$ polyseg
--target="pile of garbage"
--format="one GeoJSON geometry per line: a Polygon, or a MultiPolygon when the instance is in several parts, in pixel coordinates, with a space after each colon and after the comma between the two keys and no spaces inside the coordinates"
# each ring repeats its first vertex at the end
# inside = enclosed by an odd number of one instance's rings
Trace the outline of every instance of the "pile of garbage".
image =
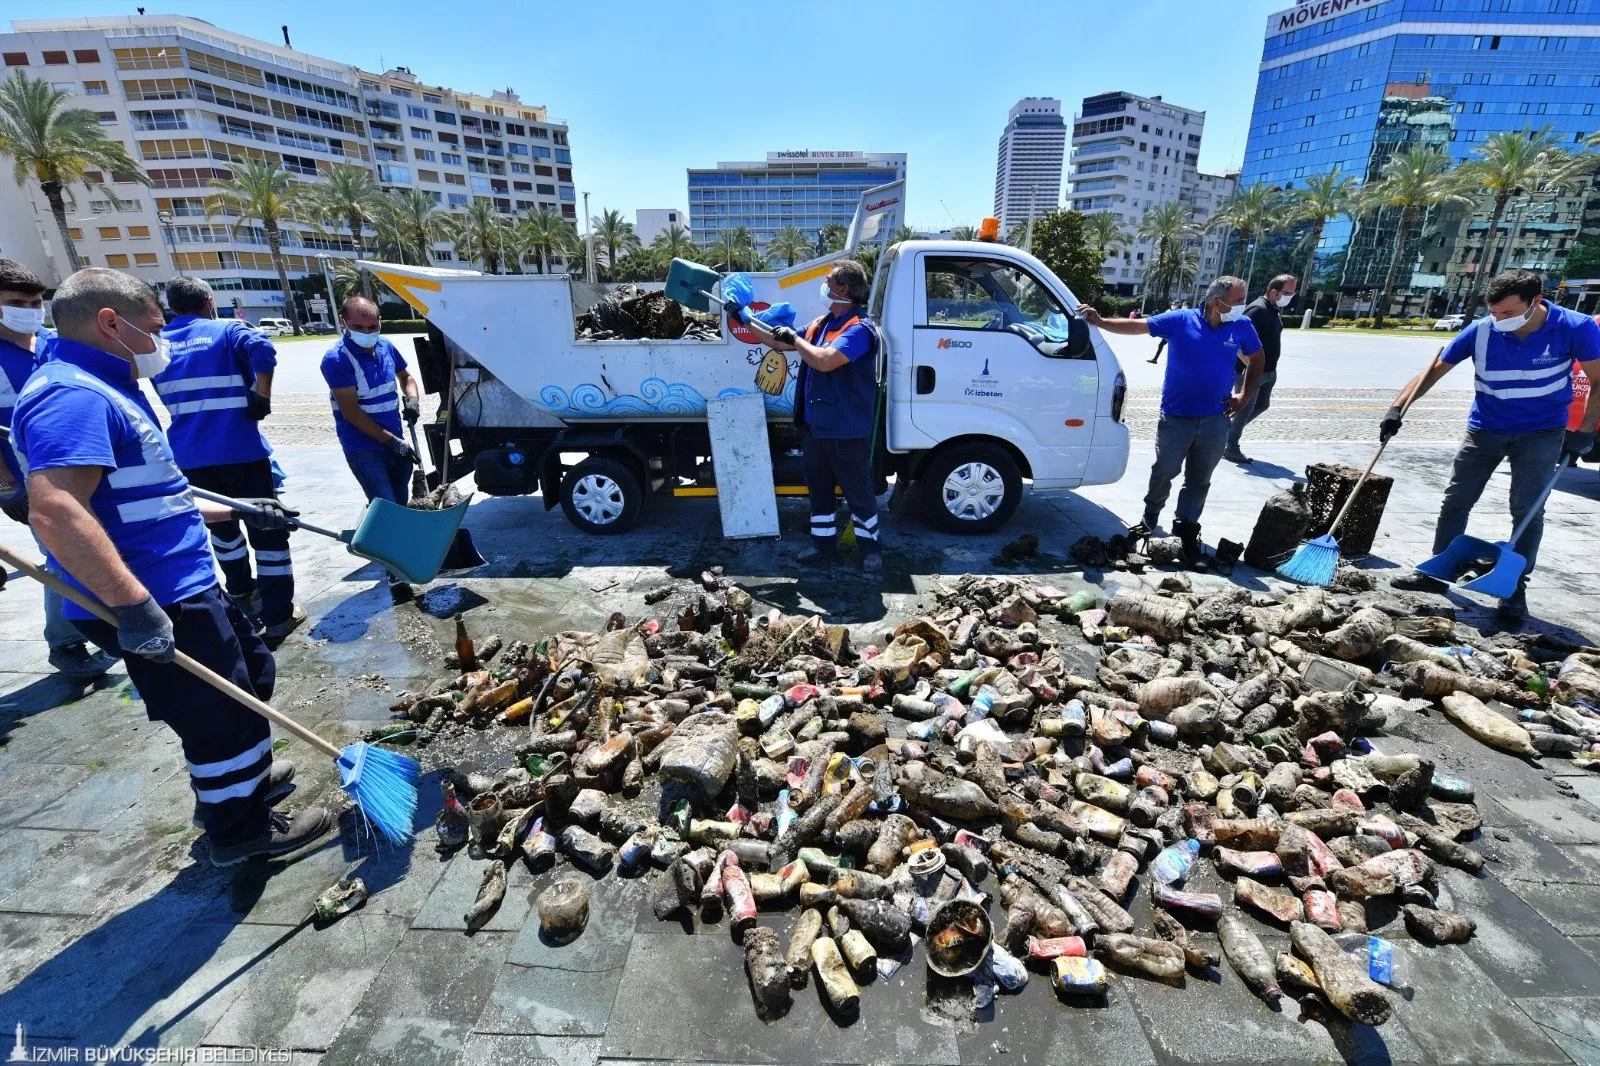
{"type": "Polygon", "coordinates": [[[628,283],[615,289],[576,317],[576,338],[582,340],[689,339],[714,341],[720,339],[720,329],[716,316],[690,311],[660,291],[649,291],[628,283]]]}
{"type": "MultiPolygon", "coordinates": [[[[971,983],[974,1010],[1044,970],[1063,998],[1103,995],[1113,972],[1178,983],[1227,962],[1261,999],[1297,996],[1302,1007],[1377,1026],[1391,1015],[1392,949],[1371,932],[1401,916],[1412,937],[1430,943],[1466,941],[1475,925],[1440,898],[1438,865],[1481,871],[1485,858],[1465,843],[1481,826],[1471,783],[1440,773],[1429,758],[1381,751],[1384,724],[1439,708],[1468,734],[1515,755],[1564,754],[1600,766],[1600,656],[1536,638],[1480,638],[1358,579],[1278,597],[1234,587],[1200,596],[1183,573],[1163,575],[1156,589],[1113,588],[1109,601],[1021,578],[964,576],[942,586],[934,609],[856,653],[845,628],[757,607],[749,594],[707,571],[699,589],[678,583],[645,594],[668,620],[611,618],[604,633],[560,632],[534,644],[491,636],[476,646],[459,625],[453,673],[424,692],[404,693],[393,709],[442,752],[453,735],[515,729],[518,763],[496,774],[448,774],[437,829],[441,849],[469,846],[485,859],[481,894],[463,920],[469,932],[487,922],[505,893],[506,863],[651,877],[659,920],[725,922],[740,942],[757,1011],[774,1017],[814,972],[829,1005],[842,1016],[859,1009],[868,985],[923,955],[940,980],[971,983]],[[1256,924],[1288,930],[1292,952],[1269,953],[1256,924]],[[1150,928],[1139,929],[1129,908],[1138,890],[1150,893],[1150,928]],[[1232,888],[1202,892],[1192,883],[1205,862],[1232,888]],[[785,935],[759,920],[798,910],[785,935]]],[[[547,938],[581,937],[590,902],[584,880],[558,879],[535,900],[547,938]]]]}

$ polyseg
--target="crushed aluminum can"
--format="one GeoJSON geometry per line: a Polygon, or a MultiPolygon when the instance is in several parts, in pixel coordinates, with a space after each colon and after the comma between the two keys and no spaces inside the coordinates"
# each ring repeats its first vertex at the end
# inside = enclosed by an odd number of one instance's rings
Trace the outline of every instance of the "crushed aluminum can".
{"type": "Polygon", "coordinates": [[[330,923],[342,916],[363,906],[368,896],[367,888],[360,877],[346,876],[327,889],[314,903],[313,916],[317,923],[330,923]]]}

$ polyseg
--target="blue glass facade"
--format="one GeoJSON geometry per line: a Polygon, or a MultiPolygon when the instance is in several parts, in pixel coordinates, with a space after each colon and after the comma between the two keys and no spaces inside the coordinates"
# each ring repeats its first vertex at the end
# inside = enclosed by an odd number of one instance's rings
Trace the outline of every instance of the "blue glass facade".
{"type": "MultiPolygon", "coordinates": [[[[1437,144],[1460,162],[1493,132],[1549,126],[1563,146],[1572,148],[1600,127],[1600,0],[1323,0],[1269,15],[1240,185],[1264,182],[1288,189],[1335,167],[1366,182],[1398,147],[1410,143],[1437,144]]],[[[1372,243],[1373,259],[1384,262],[1394,236],[1373,233],[1371,224],[1351,248],[1345,272],[1370,273],[1357,259],[1362,246],[1372,243]]],[[[1334,254],[1351,245],[1352,225],[1343,220],[1327,227],[1322,254],[1334,254]]]]}
{"type": "MultiPolygon", "coordinates": [[[[889,165],[804,166],[783,163],[773,164],[725,165],[715,170],[688,170],[688,203],[691,231],[702,246],[714,242],[723,232],[744,226],[763,250],[781,227],[794,226],[813,239],[821,228],[833,222],[849,226],[862,191],[905,177],[904,156],[895,156],[889,165]]],[[[903,206],[893,225],[903,224],[903,206]]]]}

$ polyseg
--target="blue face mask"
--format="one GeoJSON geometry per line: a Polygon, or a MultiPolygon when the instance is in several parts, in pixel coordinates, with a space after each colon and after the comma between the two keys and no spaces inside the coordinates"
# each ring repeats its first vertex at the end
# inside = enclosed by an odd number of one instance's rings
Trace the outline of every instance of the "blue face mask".
{"type": "Polygon", "coordinates": [[[364,349],[370,350],[374,348],[381,336],[381,331],[367,332],[362,332],[347,328],[346,333],[353,342],[364,349]]]}

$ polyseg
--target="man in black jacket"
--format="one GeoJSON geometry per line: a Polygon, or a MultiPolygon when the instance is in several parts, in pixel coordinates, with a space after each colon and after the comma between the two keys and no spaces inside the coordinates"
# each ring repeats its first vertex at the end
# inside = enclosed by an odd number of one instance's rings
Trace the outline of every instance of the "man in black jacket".
{"type": "MultiPolygon", "coordinates": [[[[1240,446],[1241,436],[1248,424],[1270,407],[1280,354],[1282,333],[1281,310],[1291,303],[1298,284],[1294,276],[1285,274],[1273,278],[1264,294],[1246,307],[1244,314],[1254,326],[1260,339],[1265,357],[1265,365],[1254,398],[1244,403],[1233,415],[1224,458],[1235,463],[1248,464],[1254,461],[1242,453],[1240,446]]],[[[1245,370],[1241,363],[1238,373],[1242,376],[1245,370]]]]}

